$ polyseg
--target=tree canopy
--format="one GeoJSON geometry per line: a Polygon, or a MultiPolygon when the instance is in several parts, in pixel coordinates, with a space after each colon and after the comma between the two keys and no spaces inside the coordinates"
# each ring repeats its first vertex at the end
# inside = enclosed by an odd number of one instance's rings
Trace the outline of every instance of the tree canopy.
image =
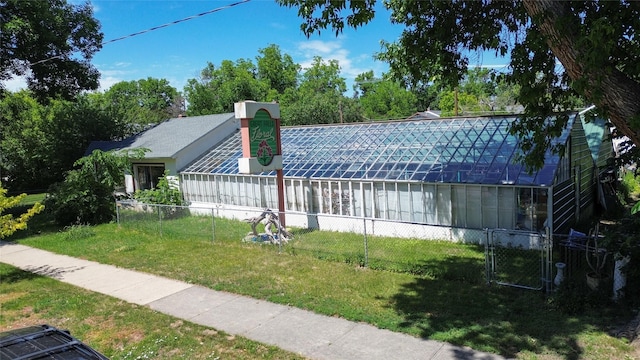
{"type": "Polygon", "coordinates": [[[0,0],[0,97],[4,91],[3,82],[15,76],[25,76],[28,87],[39,100],[59,97],[69,100],[83,90],[93,90],[98,88],[99,71],[90,63],[93,56],[102,46],[103,35],[100,31],[100,24],[93,16],[93,9],[89,2],[77,5],[68,4],[65,0],[0,0]]]}
{"type": "MultiPolygon", "coordinates": [[[[435,77],[452,87],[457,85],[468,70],[471,54],[487,51],[511,58],[506,80],[521,87],[517,99],[525,108],[524,116],[511,130],[523,139],[523,150],[530,155],[527,162],[534,166],[542,165],[544,151],[550,147],[552,137],[559,135],[568,118],[565,111],[573,107],[577,95],[596,105],[601,113],[609,118],[618,131],[640,146],[640,71],[640,45],[636,36],[640,25],[640,3],[633,1],[556,1],[549,0],[499,1],[420,1],[388,0],[383,3],[391,13],[391,22],[406,25],[405,29],[397,42],[383,42],[383,51],[376,56],[389,63],[391,75],[413,86],[431,81],[435,77]],[[553,113],[559,114],[556,121],[544,121],[553,113]]],[[[302,19],[301,30],[308,35],[330,28],[339,34],[345,26],[356,27],[367,24],[375,15],[375,0],[365,1],[343,0],[327,2],[323,0],[278,0],[281,5],[298,8],[298,14],[302,19]]]]}
{"type": "Polygon", "coordinates": [[[281,104],[282,125],[295,125],[362,121],[355,99],[350,99],[343,96],[346,89],[346,80],[340,76],[340,66],[336,60],[325,61],[317,56],[308,68],[304,69],[298,64],[294,63],[290,55],[282,54],[278,46],[273,44],[259,51],[260,55],[256,57],[256,65],[250,59],[223,60],[219,66],[210,63],[202,70],[199,79],[189,79],[184,92],[189,106],[187,115],[201,115],[234,111],[234,103],[242,100],[267,101],[277,101],[281,104]]]}
{"type": "Polygon", "coordinates": [[[101,102],[100,107],[109,114],[113,121],[123,126],[123,135],[126,136],[138,133],[150,125],[157,124],[181,114],[184,110],[182,105],[183,99],[175,88],[165,79],[150,78],[133,81],[124,81],[116,83],[101,95],[96,94],[95,98],[101,102]]]}
{"type": "Polygon", "coordinates": [[[189,102],[188,115],[202,115],[229,112],[234,112],[234,102],[248,99],[261,100],[265,98],[266,88],[265,84],[257,79],[257,67],[249,59],[238,59],[235,63],[230,60],[223,60],[219,67],[209,62],[201,72],[200,79],[189,79],[185,89],[185,95],[189,102]]]}
{"type": "Polygon", "coordinates": [[[103,108],[105,94],[83,94],[76,97],[75,101],[51,100],[45,105],[38,103],[27,89],[14,93],[8,92],[0,101],[0,164],[3,180],[10,191],[24,190],[45,189],[51,184],[62,180],[66,171],[71,170],[75,161],[83,156],[92,140],[114,140],[125,136],[125,128],[111,112],[103,108]]]}
{"type": "Polygon", "coordinates": [[[354,88],[359,95],[359,100],[363,115],[367,118],[373,120],[378,120],[399,119],[408,117],[417,112],[417,99],[416,95],[400,85],[398,82],[382,78],[378,79],[374,77],[373,71],[369,71],[356,76],[354,88]]]}

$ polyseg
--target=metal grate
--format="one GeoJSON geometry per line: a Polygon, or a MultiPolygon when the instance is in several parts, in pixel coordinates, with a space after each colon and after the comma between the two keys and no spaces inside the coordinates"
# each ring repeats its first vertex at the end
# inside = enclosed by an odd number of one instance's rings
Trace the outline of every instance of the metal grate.
{"type": "Polygon", "coordinates": [[[0,359],[12,360],[27,359],[33,360],[40,359],[52,359],[63,360],[67,359],[80,360],[109,360],[104,356],[72,336],[67,332],[48,325],[41,325],[12,330],[0,333],[0,359]]]}

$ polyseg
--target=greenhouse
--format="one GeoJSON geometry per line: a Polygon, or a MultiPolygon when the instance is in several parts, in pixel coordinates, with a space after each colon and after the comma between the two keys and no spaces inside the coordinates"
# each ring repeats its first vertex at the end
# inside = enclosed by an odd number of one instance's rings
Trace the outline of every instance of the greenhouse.
{"type": "MultiPolygon", "coordinates": [[[[587,122],[577,113],[556,142],[566,145],[563,155],[547,153],[544,167],[530,174],[516,161],[519,141],[507,131],[516,116],[497,116],[432,119],[417,114],[410,119],[398,121],[291,127],[281,129],[286,226],[320,228],[328,222],[342,225],[344,231],[362,231],[370,234],[393,235],[410,233],[420,237],[440,237],[452,240],[473,241],[483,229],[507,229],[539,233],[548,228],[552,232],[564,232],[578,220],[592,216],[598,205],[599,172],[613,152],[604,121],[587,122]]],[[[185,199],[193,208],[214,207],[229,217],[249,217],[247,211],[267,208],[278,209],[276,172],[248,175],[238,173],[238,160],[242,155],[240,131],[238,129],[180,171],[180,182],[185,199]]]]}

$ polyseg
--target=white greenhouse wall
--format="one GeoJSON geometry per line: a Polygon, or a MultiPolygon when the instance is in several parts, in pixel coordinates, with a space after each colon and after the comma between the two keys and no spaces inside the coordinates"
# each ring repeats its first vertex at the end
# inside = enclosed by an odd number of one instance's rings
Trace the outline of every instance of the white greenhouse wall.
{"type": "MultiPolygon", "coordinates": [[[[286,216],[287,227],[294,227],[363,234],[370,236],[384,236],[413,239],[434,240],[441,240],[472,244],[484,244],[487,237],[487,231],[492,231],[494,240],[506,246],[527,249],[538,249],[542,246],[539,234],[523,231],[502,229],[498,231],[479,229],[458,228],[423,224],[409,223],[394,221],[323,214],[311,214],[287,211],[286,216]]],[[[261,213],[262,209],[258,208],[241,207],[221,204],[201,203],[194,202],[189,206],[192,214],[208,216],[212,215],[235,220],[243,220],[255,217],[261,213]]],[[[247,233],[251,226],[247,225],[247,233]]]]}
{"type": "MultiPolygon", "coordinates": [[[[400,182],[331,180],[313,180],[288,177],[285,181],[285,206],[287,226],[362,233],[377,235],[422,238],[437,238],[455,241],[478,242],[485,228],[515,229],[524,226],[530,229],[539,225],[535,210],[519,210],[517,205],[523,194],[534,193],[534,188],[497,185],[400,182]]],[[[237,219],[245,219],[256,216],[256,212],[266,208],[278,210],[276,177],[263,177],[252,175],[183,174],[181,184],[184,198],[194,209],[215,207],[220,216],[237,219]]],[[[528,239],[512,240],[508,242],[524,246],[530,246],[528,239]]]]}

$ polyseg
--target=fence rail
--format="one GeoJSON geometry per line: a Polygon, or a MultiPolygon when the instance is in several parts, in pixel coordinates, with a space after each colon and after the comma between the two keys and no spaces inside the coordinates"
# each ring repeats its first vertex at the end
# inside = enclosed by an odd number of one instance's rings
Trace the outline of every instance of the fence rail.
{"type": "Polygon", "coordinates": [[[249,219],[259,217],[264,209],[235,208],[224,205],[208,207],[189,207],[143,204],[132,201],[121,201],[116,204],[118,225],[143,231],[158,233],[160,239],[167,237],[188,240],[201,240],[219,243],[262,246],[277,253],[284,253],[346,263],[361,267],[414,274],[429,277],[435,280],[444,279],[476,284],[489,283],[528,289],[550,291],[554,288],[553,280],[559,271],[556,262],[567,262],[566,276],[585,270],[579,258],[585,255],[568,252],[560,245],[563,236],[499,229],[469,229],[442,227],[421,224],[381,221],[376,219],[325,214],[314,214],[287,212],[285,218],[280,213],[278,218],[286,220],[286,228],[290,236],[283,236],[277,231],[270,236],[263,223],[256,226],[257,237],[253,232],[249,219]]]}

